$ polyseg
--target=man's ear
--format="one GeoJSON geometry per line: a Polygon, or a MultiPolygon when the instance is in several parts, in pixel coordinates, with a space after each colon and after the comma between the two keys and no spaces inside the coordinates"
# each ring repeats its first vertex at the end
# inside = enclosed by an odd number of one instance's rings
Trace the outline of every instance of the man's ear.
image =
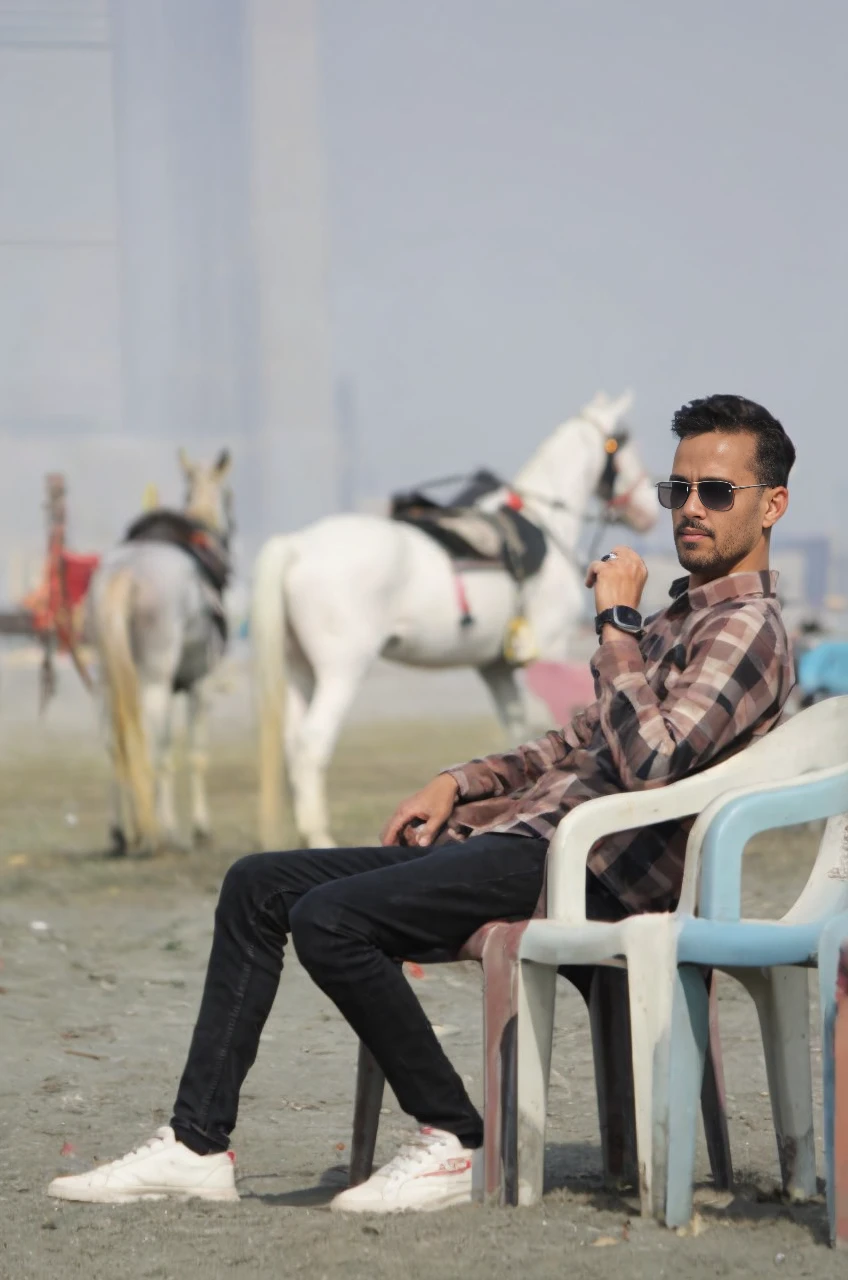
{"type": "Polygon", "coordinates": [[[772,490],[763,517],[763,526],[764,530],[770,530],[785,513],[789,503],[789,492],[785,486],[778,486],[772,490]]]}

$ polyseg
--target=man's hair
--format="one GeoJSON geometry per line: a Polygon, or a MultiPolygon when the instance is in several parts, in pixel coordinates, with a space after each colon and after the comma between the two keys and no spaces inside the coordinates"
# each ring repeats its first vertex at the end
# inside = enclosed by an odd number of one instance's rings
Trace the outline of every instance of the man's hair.
{"type": "Polygon", "coordinates": [[[797,453],[781,423],[759,404],[743,397],[732,395],[714,395],[709,397],[694,400],[677,411],[673,417],[672,430],[681,440],[708,432],[747,433],[755,438],[755,470],[759,482],[770,487],[786,486],[797,453]]]}

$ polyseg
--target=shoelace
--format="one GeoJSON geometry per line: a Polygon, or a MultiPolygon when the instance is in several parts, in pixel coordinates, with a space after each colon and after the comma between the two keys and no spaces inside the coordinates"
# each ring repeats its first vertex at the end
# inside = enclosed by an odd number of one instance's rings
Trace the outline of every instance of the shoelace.
{"type": "Polygon", "coordinates": [[[164,1146],[168,1130],[165,1128],[158,1130],[156,1134],[122,1157],[108,1163],[108,1165],[100,1166],[101,1169],[108,1167],[116,1167],[124,1165],[140,1154],[159,1145],[164,1146]]]}
{"type": "Polygon", "coordinates": [[[384,1166],[383,1173],[391,1175],[406,1171],[411,1164],[416,1166],[426,1163],[434,1146],[438,1145],[439,1140],[418,1135],[401,1147],[396,1155],[384,1166]]]}

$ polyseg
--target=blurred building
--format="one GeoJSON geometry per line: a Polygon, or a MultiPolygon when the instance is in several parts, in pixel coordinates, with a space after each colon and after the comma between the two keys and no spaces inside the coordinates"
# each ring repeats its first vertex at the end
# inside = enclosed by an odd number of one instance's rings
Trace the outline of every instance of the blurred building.
{"type": "Polygon", "coordinates": [[[180,499],[175,449],[206,455],[225,442],[234,450],[237,517],[247,551],[270,531],[294,527],[338,505],[338,463],[331,391],[324,204],[313,0],[0,0],[0,448],[0,563],[40,550],[42,477],[50,469],[67,473],[73,537],[78,546],[106,547],[138,509],[145,484],[154,481],[167,501],[180,499]]]}

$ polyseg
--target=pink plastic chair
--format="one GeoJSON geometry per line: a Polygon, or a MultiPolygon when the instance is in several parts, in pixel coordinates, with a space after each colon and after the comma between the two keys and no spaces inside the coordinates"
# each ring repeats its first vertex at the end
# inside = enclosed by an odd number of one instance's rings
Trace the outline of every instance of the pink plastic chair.
{"type": "MultiPolygon", "coordinates": [[[[517,1134],[504,1122],[510,1111],[503,1104],[513,1086],[517,962],[516,948],[523,926],[495,921],[476,931],[454,959],[479,961],[483,970],[484,1028],[484,1199],[516,1204],[517,1190],[517,1134]]],[[[626,973],[606,966],[580,966],[560,971],[579,991],[588,1006],[592,1035],[604,1178],[608,1186],[638,1185],[632,1067],[626,973]]],[[[372,1171],[385,1080],[381,1070],[366,1047],[360,1043],[349,1178],[351,1187],[363,1182],[372,1171]]],[[[729,1190],[733,1177],[726,1117],[724,1083],[715,1012],[714,990],[710,981],[711,1013],[711,1042],[702,1095],[702,1112],[715,1187],[729,1190]]]]}

